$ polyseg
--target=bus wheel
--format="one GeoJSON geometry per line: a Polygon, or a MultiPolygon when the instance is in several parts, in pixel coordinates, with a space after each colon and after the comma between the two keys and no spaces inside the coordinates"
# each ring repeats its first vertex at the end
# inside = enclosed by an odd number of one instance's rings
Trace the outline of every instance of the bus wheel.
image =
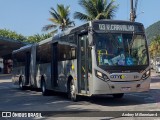
{"type": "Polygon", "coordinates": [[[19,87],[21,90],[25,90],[24,89],[23,83],[21,78],[20,77],[19,83],[19,87]]]}
{"type": "Polygon", "coordinates": [[[118,94],[113,94],[113,97],[116,98],[122,98],[124,95],[124,93],[120,93],[118,94]]]}
{"type": "Polygon", "coordinates": [[[77,96],[76,91],[73,79],[72,79],[69,84],[69,87],[68,96],[71,100],[75,102],[78,101],[78,94],[77,96]]]}
{"type": "Polygon", "coordinates": [[[48,95],[48,90],[46,88],[46,84],[44,80],[42,80],[41,85],[41,89],[43,97],[44,96],[48,95]]]}

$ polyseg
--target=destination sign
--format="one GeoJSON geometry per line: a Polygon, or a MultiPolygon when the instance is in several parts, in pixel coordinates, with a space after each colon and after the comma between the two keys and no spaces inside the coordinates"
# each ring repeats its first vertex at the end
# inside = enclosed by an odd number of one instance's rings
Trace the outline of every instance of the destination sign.
{"type": "Polygon", "coordinates": [[[136,28],[132,25],[125,25],[111,24],[98,24],[98,26],[99,30],[108,31],[122,31],[133,32],[135,29],[136,28]]]}

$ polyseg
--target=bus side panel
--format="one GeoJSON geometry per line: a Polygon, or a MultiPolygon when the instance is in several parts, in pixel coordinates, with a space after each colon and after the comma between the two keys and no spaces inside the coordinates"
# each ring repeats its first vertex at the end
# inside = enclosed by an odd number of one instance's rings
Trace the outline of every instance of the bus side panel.
{"type": "Polygon", "coordinates": [[[41,80],[40,75],[42,77],[43,76],[46,83],[46,88],[50,90],[52,89],[52,88],[51,84],[52,86],[51,81],[51,63],[47,63],[43,64],[40,64],[38,68],[39,72],[37,72],[36,78],[40,77],[39,78],[37,81],[37,84],[40,84],[38,85],[40,88],[41,80]]]}
{"type": "Polygon", "coordinates": [[[41,77],[42,77],[41,73],[42,73],[40,69],[40,64],[37,64],[36,67],[36,79],[35,77],[36,80],[37,88],[41,88],[41,77]]]}
{"type": "Polygon", "coordinates": [[[35,46],[35,48],[31,50],[33,50],[33,59],[35,59],[35,63],[33,60],[34,67],[33,68],[34,74],[32,76],[33,80],[34,78],[37,80],[33,81],[35,85],[39,88],[41,88],[41,81],[42,79],[45,80],[46,85],[47,89],[51,89],[51,84],[52,86],[51,81],[51,54],[52,56],[51,49],[51,44],[47,43],[46,43],[39,45],[35,46]],[[36,53],[35,51],[36,48],[36,53]],[[34,75],[35,73],[35,77],[34,75]]]}
{"type": "Polygon", "coordinates": [[[77,62],[74,62],[78,60],[68,60],[64,61],[58,62],[58,89],[63,92],[67,92],[67,86],[68,78],[69,76],[73,77],[74,81],[75,80],[77,79],[77,75],[76,70],[77,72],[77,67],[75,63],[77,62]]]}
{"type": "Polygon", "coordinates": [[[67,61],[61,61],[59,62],[58,63],[58,89],[61,91],[66,92],[66,90],[67,86],[66,88],[67,78],[66,70],[67,64],[66,65],[67,61]]]}
{"type": "Polygon", "coordinates": [[[78,92],[78,81],[76,80],[78,80],[77,67],[77,59],[73,59],[75,60],[72,60],[71,69],[70,70],[70,74],[73,78],[75,86],[76,92],[77,94],[78,92]]]}
{"type": "Polygon", "coordinates": [[[75,70],[75,67],[78,67],[74,65],[72,64],[78,64],[75,62],[76,56],[76,50],[75,46],[71,46],[68,44],[64,43],[60,43],[57,45],[58,53],[57,55],[58,59],[58,67],[57,76],[58,74],[57,79],[58,77],[57,85],[54,89],[58,91],[67,92],[67,86],[68,80],[70,76],[73,78],[76,76],[74,74],[76,73],[72,74],[72,71],[73,73],[72,67],[75,66],[74,68],[74,72],[75,70]]]}
{"type": "Polygon", "coordinates": [[[12,82],[16,85],[20,84],[19,83],[19,79],[21,75],[22,76],[24,81],[25,77],[24,78],[25,75],[25,67],[24,66],[22,67],[15,67],[12,72],[12,82]]]}
{"type": "Polygon", "coordinates": [[[51,63],[47,63],[43,64],[37,64],[36,67],[36,75],[35,79],[36,79],[37,88],[41,88],[41,81],[43,77],[46,83],[46,87],[47,89],[51,89],[51,69],[50,71],[51,67],[51,63]]]}

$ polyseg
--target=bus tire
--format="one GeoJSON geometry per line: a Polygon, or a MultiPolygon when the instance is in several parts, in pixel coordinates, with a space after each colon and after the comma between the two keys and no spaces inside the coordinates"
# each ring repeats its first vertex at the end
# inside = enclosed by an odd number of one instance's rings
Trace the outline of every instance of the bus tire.
{"type": "Polygon", "coordinates": [[[41,88],[42,94],[43,96],[47,96],[48,94],[48,90],[46,89],[46,85],[45,80],[42,80],[41,84],[41,88]]]}
{"type": "Polygon", "coordinates": [[[124,93],[121,93],[117,94],[113,94],[113,96],[114,98],[119,99],[123,97],[124,95],[124,93]]]}
{"type": "Polygon", "coordinates": [[[68,92],[68,98],[75,102],[79,101],[78,100],[78,96],[79,97],[76,93],[75,85],[73,79],[69,81],[68,92]]]}
{"type": "Polygon", "coordinates": [[[20,77],[19,80],[19,88],[20,90],[24,90],[23,81],[22,82],[22,77],[20,77]]]}

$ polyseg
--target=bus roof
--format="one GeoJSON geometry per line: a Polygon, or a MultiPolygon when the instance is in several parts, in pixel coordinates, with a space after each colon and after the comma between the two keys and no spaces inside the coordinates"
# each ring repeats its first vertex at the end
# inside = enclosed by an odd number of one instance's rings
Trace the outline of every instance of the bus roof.
{"type": "Polygon", "coordinates": [[[123,20],[111,20],[107,19],[104,19],[100,20],[95,20],[91,21],[92,23],[97,22],[102,22],[115,23],[120,23],[131,24],[144,25],[142,23],[138,22],[134,22],[123,20]]]}
{"type": "Polygon", "coordinates": [[[39,42],[38,44],[41,45],[46,43],[51,42],[53,37],[49,37],[51,38],[48,38],[39,42]]]}
{"type": "Polygon", "coordinates": [[[24,46],[18,49],[13,51],[12,54],[18,52],[29,49],[31,48],[33,44],[29,44],[29,45],[24,46]]]}
{"type": "Polygon", "coordinates": [[[111,24],[121,24],[119,25],[123,24],[126,25],[124,24],[131,25],[143,26],[143,24],[138,22],[134,22],[122,20],[112,20],[104,19],[102,20],[97,20],[89,21],[81,25],[76,27],[68,28],[67,30],[63,31],[62,32],[57,34],[58,35],[53,36],[53,40],[59,40],[60,37],[70,34],[74,33],[78,31],[84,32],[82,31],[85,30],[83,31],[88,30],[88,28],[89,26],[92,27],[94,26],[90,26],[92,24],[93,25],[95,23],[100,23],[104,24],[102,23],[111,24]]]}
{"type": "Polygon", "coordinates": [[[63,41],[53,41],[53,43],[56,43],[66,45],[72,46],[76,47],[78,45],[75,45],[75,44],[63,41]]]}
{"type": "MultiPolygon", "coordinates": [[[[81,25],[76,27],[68,28],[67,30],[63,31],[62,32],[55,35],[54,36],[47,39],[43,40],[38,43],[35,44],[41,45],[44,44],[48,42],[52,42],[52,40],[57,41],[62,37],[66,35],[75,33],[76,32],[80,32],[87,31],[89,26],[92,27],[94,26],[91,26],[95,23],[100,23],[104,24],[102,23],[111,24],[123,24],[134,25],[143,26],[143,24],[138,22],[134,22],[121,20],[111,20],[106,19],[102,20],[97,20],[89,21],[81,25]]],[[[28,45],[27,45],[23,47],[22,47],[19,49],[13,51],[13,52],[17,52],[23,50],[31,48],[32,45],[36,45],[34,44],[30,44],[28,45]]]]}

